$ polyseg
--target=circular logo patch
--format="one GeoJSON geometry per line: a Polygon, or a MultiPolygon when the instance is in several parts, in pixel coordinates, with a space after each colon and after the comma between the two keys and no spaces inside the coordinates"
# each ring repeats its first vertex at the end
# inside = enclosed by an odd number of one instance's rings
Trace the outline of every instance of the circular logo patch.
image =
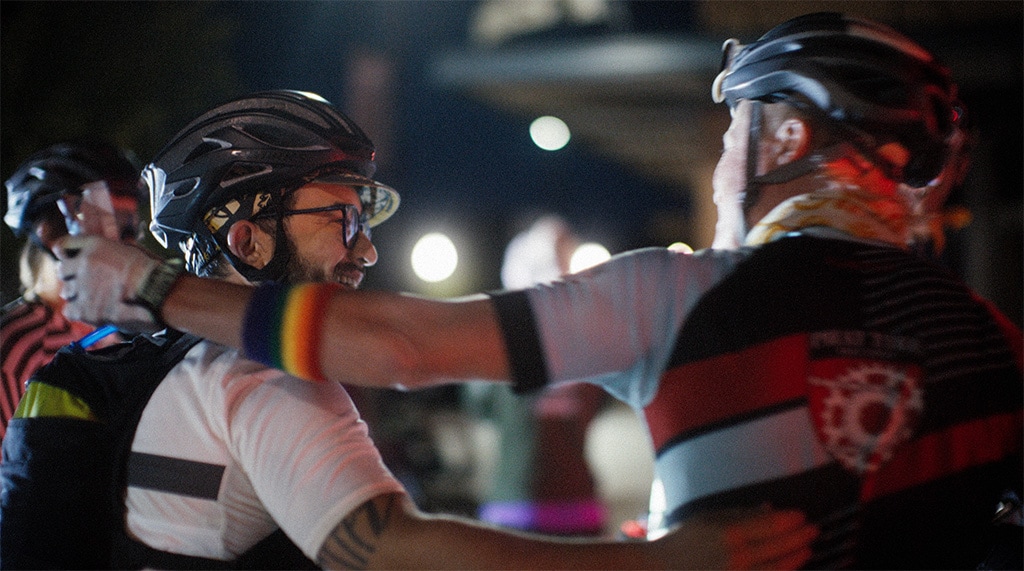
{"type": "Polygon", "coordinates": [[[813,365],[809,381],[810,409],[816,431],[828,451],[846,468],[860,475],[875,471],[890,458],[897,447],[911,438],[924,410],[918,367],[899,364],[843,359],[835,359],[813,365]]]}

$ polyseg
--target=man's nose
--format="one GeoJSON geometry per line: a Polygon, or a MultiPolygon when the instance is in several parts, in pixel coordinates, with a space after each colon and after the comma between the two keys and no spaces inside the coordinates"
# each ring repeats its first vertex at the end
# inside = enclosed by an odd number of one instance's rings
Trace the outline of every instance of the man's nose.
{"type": "Polygon", "coordinates": [[[378,259],[378,253],[370,238],[360,230],[359,238],[354,246],[352,253],[353,257],[361,262],[364,267],[374,266],[378,259]]]}

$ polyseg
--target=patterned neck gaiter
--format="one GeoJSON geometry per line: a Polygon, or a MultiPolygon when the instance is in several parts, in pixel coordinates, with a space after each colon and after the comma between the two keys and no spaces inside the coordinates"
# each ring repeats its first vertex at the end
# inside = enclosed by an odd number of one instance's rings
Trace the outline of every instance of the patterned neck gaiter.
{"type": "Polygon", "coordinates": [[[884,196],[863,190],[859,187],[832,182],[822,189],[790,198],[778,205],[751,229],[745,239],[745,245],[759,245],[767,243],[787,233],[811,227],[826,227],[843,231],[855,237],[885,242],[904,249],[908,247],[911,227],[911,213],[905,201],[897,196],[884,196]]]}

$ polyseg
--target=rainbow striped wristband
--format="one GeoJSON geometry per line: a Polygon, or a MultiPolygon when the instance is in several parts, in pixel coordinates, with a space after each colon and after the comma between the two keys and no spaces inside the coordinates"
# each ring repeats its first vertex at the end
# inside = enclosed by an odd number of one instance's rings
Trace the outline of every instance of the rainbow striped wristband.
{"type": "Polygon", "coordinates": [[[320,344],[327,306],[333,293],[341,287],[334,283],[306,284],[291,286],[274,282],[260,284],[255,290],[247,307],[243,323],[242,339],[244,353],[248,358],[305,379],[322,382],[326,380],[320,367],[320,344]]]}

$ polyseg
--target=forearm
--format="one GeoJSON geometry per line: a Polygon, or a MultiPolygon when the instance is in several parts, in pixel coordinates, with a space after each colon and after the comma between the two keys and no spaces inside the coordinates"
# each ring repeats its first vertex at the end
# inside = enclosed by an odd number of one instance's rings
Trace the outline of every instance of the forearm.
{"type": "Polygon", "coordinates": [[[623,542],[534,536],[486,527],[478,522],[449,516],[431,516],[420,513],[406,495],[386,494],[371,499],[348,514],[325,539],[318,555],[320,566],[330,569],[366,568],[371,569],[571,569],[797,569],[811,556],[810,546],[819,533],[799,512],[770,510],[763,508],[709,512],[692,517],[656,541],[623,542]]]}
{"type": "Polygon", "coordinates": [[[407,295],[378,292],[346,292],[335,294],[328,309],[321,344],[320,362],[326,377],[361,386],[421,388],[459,379],[504,379],[508,377],[505,347],[493,308],[488,300],[460,301],[437,301],[407,295]]]}
{"type": "Polygon", "coordinates": [[[573,539],[531,535],[488,527],[475,521],[449,516],[431,516],[420,513],[405,495],[382,495],[368,501],[344,518],[326,539],[318,555],[318,562],[325,569],[738,569],[797,569],[809,559],[811,542],[817,537],[817,530],[798,513],[755,510],[709,513],[691,519],[656,541],[618,542],[609,540],[573,539]]]}
{"type": "MultiPolygon", "coordinates": [[[[315,356],[325,379],[362,386],[419,388],[441,383],[451,379],[504,379],[508,377],[504,344],[494,311],[489,301],[482,298],[471,301],[435,301],[402,294],[337,290],[315,315],[298,315],[303,322],[319,320],[320,340],[315,356]]],[[[252,287],[183,275],[171,289],[161,309],[161,316],[168,325],[244,351],[243,332],[254,291],[252,287]]],[[[256,333],[272,337],[283,334],[278,324],[272,326],[279,328],[256,333]]],[[[281,337],[279,346],[291,341],[281,337]]]]}
{"type": "Polygon", "coordinates": [[[388,387],[398,384],[414,388],[460,379],[507,380],[506,350],[494,307],[488,298],[456,301],[429,300],[401,294],[344,290],[336,284],[303,284],[290,287],[270,283],[260,287],[186,275],[142,249],[93,236],[68,238],[59,248],[60,274],[64,282],[65,316],[94,323],[113,323],[133,331],[156,331],[164,324],[243,351],[247,357],[311,380],[328,380],[374,387],[388,387]]]}
{"type": "Polygon", "coordinates": [[[655,545],[647,542],[584,541],[564,538],[533,536],[511,531],[501,531],[470,521],[447,516],[430,519],[418,540],[411,542],[411,546],[391,552],[387,559],[382,558],[379,568],[392,569],[430,568],[435,569],[679,569],[686,567],[679,564],[660,560],[653,556],[655,545]]]}
{"type": "Polygon", "coordinates": [[[450,516],[433,516],[419,513],[407,498],[400,496],[381,496],[360,507],[339,524],[321,549],[319,563],[326,568],[341,569],[359,567],[374,569],[603,569],[680,568],[679,562],[659,560],[655,555],[658,546],[644,542],[637,543],[551,538],[497,530],[474,521],[450,516]]]}

